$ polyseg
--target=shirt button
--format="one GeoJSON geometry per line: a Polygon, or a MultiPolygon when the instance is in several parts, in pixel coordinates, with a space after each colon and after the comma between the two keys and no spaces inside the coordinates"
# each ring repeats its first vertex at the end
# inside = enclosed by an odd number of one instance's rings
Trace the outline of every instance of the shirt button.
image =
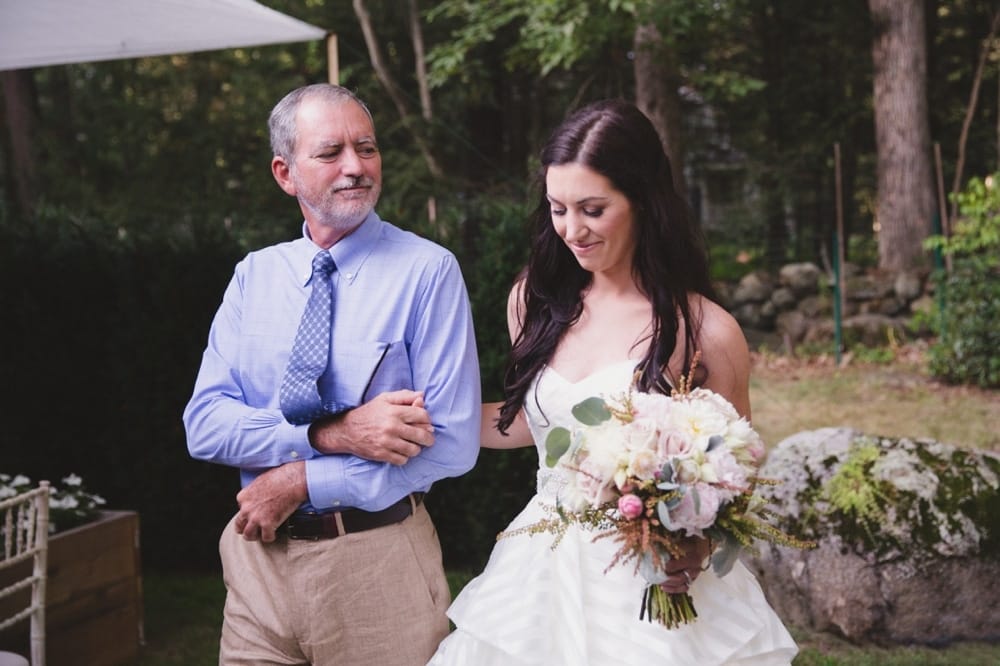
{"type": "Polygon", "coordinates": [[[295,451],[292,451],[290,455],[292,459],[298,458],[299,454],[295,451]]]}
{"type": "Polygon", "coordinates": [[[344,275],[349,279],[353,279],[354,275],[353,273],[349,272],[344,275]]]}

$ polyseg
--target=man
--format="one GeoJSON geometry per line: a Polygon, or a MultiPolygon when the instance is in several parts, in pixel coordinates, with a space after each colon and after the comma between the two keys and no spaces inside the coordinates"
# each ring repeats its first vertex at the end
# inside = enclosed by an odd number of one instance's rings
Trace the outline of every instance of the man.
{"type": "Polygon", "coordinates": [[[449,629],[444,612],[450,602],[438,540],[421,498],[435,480],[468,472],[477,457],[481,397],[477,359],[467,292],[455,257],[445,249],[381,220],[373,210],[381,190],[381,159],[369,110],[351,91],[321,83],[291,91],[271,112],[272,172],[281,189],[298,200],[304,218],[303,238],[252,252],[238,264],[213,323],[192,398],[183,415],[192,457],[241,468],[239,511],[223,532],[219,546],[227,592],[220,651],[221,664],[424,664],[449,629]]]}

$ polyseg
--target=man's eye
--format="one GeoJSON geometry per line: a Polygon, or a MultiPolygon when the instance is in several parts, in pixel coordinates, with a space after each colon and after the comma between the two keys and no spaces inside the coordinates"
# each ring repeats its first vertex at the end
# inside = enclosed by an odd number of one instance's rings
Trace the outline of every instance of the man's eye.
{"type": "Polygon", "coordinates": [[[359,155],[367,157],[373,156],[378,153],[378,149],[374,146],[360,146],[358,150],[359,155]]]}

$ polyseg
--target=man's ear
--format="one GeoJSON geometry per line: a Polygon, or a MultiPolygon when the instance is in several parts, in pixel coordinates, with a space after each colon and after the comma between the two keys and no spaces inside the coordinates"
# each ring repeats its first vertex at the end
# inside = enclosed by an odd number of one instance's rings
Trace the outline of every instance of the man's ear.
{"type": "Polygon", "coordinates": [[[276,181],[283,191],[292,196],[296,196],[296,188],[290,176],[290,166],[282,156],[274,156],[271,163],[272,173],[276,181]]]}

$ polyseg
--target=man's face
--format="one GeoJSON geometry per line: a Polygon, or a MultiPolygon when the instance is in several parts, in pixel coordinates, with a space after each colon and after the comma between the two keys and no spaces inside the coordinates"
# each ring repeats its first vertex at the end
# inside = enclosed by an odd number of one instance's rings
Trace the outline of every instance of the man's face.
{"type": "Polygon", "coordinates": [[[381,190],[381,159],[371,121],[361,106],[350,100],[332,104],[317,98],[308,98],[302,101],[296,116],[297,136],[295,151],[284,182],[274,165],[276,177],[284,190],[297,197],[315,241],[318,236],[331,237],[334,242],[356,228],[374,208],[381,190]]]}

